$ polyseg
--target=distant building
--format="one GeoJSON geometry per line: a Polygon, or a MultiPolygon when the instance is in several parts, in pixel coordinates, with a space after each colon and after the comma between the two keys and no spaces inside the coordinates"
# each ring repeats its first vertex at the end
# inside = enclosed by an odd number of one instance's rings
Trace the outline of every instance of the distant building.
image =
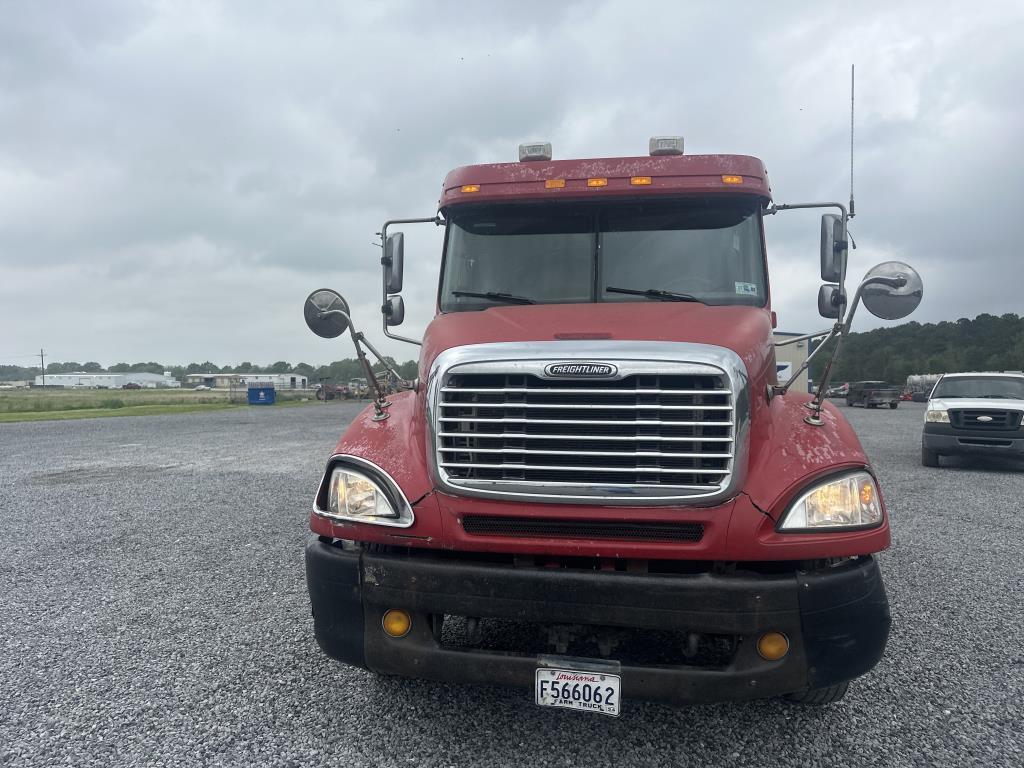
{"type": "Polygon", "coordinates": [[[72,388],[96,388],[119,389],[128,384],[135,384],[143,388],[178,388],[182,385],[168,372],[157,374],[142,372],[110,373],[97,373],[74,372],[70,373],[58,373],[35,376],[35,386],[43,386],[45,381],[45,386],[72,388]]]}
{"type": "Polygon", "coordinates": [[[293,373],[256,373],[252,372],[234,373],[211,373],[194,373],[185,375],[185,385],[189,387],[202,386],[221,389],[245,388],[251,385],[272,386],[276,389],[305,389],[309,386],[307,377],[293,373]]]}

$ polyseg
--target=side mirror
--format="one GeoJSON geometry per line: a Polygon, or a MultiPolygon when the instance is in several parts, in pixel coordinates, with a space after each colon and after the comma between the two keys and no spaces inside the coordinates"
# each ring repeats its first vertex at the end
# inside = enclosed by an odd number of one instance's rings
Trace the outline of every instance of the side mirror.
{"type": "Polygon", "coordinates": [[[833,283],[839,283],[842,279],[842,274],[848,251],[846,242],[843,238],[842,218],[835,214],[824,214],[821,220],[820,258],[821,264],[821,279],[826,282],[833,283]]]}
{"type": "Polygon", "coordinates": [[[386,293],[393,294],[401,292],[403,284],[404,252],[404,233],[397,232],[388,236],[384,248],[384,274],[386,293]]]}
{"type": "Polygon", "coordinates": [[[402,296],[390,296],[382,307],[382,311],[385,316],[385,323],[389,326],[399,326],[404,320],[404,301],[402,296]]]}
{"type": "Polygon", "coordinates": [[[832,319],[839,319],[841,308],[846,302],[846,298],[838,284],[826,284],[819,287],[818,298],[818,310],[820,315],[825,318],[832,319]]]}
{"type": "Polygon", "coordinates": [[[923,283],[919,274],[910,266],[902,262],[892,261],[878,264],[867,273],[861,285],[862,302],[869,311],[878,318],[889,320],[899,320],[911,314],[920,303],[923,297],[923,283]]]}
{"type": "Polygon", "coordinates": [[[350,311],[347,302],[335,291],[328,289],[319,289],[310,294],[305,301],[304,310],[304,317],[307,325],[313,333],[323,338],[335,338],[341,335],[350,327],[350,311]]]}

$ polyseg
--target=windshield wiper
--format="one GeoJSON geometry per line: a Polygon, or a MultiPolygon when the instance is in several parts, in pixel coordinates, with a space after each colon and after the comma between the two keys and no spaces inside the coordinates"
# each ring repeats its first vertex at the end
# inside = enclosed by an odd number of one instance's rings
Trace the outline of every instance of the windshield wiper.
{"type": "Polygon", "coordinates": [[[606,286],[605,291],[608,292],[644,296],[651,299],[665,301],[682,301],[704,303],[698,298],[690,294],[655,289],[639,290],[606,286]]]}
{"type": "Polygon", "coordinates": [[[455,290],[451,292],[454,296],[461,297],[471,297],[488,299],[492,301],[519,304],[536,304],[534,300],[528,298],[501,292],[479,292],[455,290]]]}

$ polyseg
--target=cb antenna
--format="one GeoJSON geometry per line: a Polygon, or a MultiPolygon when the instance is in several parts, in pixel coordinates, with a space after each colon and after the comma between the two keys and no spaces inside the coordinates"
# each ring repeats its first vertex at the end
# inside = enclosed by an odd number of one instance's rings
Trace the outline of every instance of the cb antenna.
{"type": "Polygon", "coordinates": [[[855,94],[855,65],[851,64],[851,84],[850,99],[851,103],[850,114],[850,189],[849,212],[849,218],[855,217],[854,189],[854,106],[855,102],[854,98],[855,94]]]}

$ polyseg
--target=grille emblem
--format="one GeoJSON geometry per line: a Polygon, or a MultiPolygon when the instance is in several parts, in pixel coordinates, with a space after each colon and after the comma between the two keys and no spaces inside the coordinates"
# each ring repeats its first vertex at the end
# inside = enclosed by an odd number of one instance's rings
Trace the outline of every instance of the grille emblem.
{"type": "Polygon", "coordinates": [[[986,415],[981,415],[976,418],[977,421],[982,422],[989,422],[993,421],[993,417],[986,415]]]}
{"type": "Polygon", "coordinates": [[[608,363],[586,362],[563,362],[546,365],[545,374],[549,376],[554,376],[598,378],[605,378],[614,376],[617,372],[617,367],[608,363]]]}

